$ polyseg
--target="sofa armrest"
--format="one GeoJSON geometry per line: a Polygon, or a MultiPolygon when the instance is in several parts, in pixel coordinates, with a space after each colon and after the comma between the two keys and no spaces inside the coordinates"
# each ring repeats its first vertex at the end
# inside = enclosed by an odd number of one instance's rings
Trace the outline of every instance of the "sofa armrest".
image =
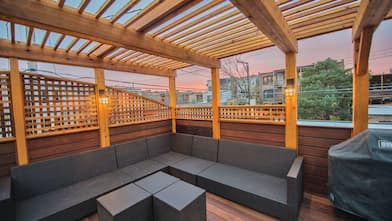
{"type": "Polygon", "coordinates": [[[4,177],[0,178],[0,213],[2,217],[2,219],[5,218],[4,220],[15,220],[15,205],[14,201],[12,197],[11,186],[11,181],[10,177],[4,177]]]}
{"type": "Polygon", "coordinates": [[[299,208],[302,199],[303,193],[303,156],[299,156],[294,159],[294,160],[288,173],[286,177],[287,181],[287,204],[292,207],[299,208]]]}

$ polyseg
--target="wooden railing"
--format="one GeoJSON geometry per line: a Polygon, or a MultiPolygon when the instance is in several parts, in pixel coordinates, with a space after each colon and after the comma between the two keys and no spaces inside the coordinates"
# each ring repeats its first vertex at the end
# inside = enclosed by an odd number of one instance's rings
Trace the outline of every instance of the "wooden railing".
{"type": "Polygon", "coordinates": [[[267,123],[284,124],[285,122],[285,105],[237,105],[233,106],[220,106],[220,121],[232,121],[253,122],[267,123]]]}
{"type": "Polygon", "coordinates": [[[36,74],[28,73],[21,73],[23,82],[25,119],[26,133],[27,137],[46,136],[46,135],[57,134],[88,129],[98,129],[98,124],[97,109],[95,93],[95,85],[90,83],[63,79],[36,74]]]}
{"type": "Polygon", "coordinates": [[[156,121],[171,119],[170,108],[168,105],[128,91],[120,89],[107,87],[107,92],[109,103],[109,110],[108,114],[109,120],[109,126],[113,127],[116,126],[126,125],[138,123],[142,123],[156,121]]]}
{"type": "Polygon", "coordinates": [[[10,85],[9,72],[7,71],[1,71],[0,74],[0,139],[5,139],[9,140],[14,138],[14,134],[12,120],[12,109],[11,102],[10,85]]]}
{"type": "Polygon", "coordinates": [[[196,120],[212,120],[212,107],[210,106],[177,106],[176,109],[176,119],[196,120]]]}

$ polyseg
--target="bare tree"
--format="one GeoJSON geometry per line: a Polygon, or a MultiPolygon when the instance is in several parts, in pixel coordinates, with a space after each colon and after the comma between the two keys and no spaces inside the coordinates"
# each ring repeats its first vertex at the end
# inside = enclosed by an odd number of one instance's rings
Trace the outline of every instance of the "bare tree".
{"type": "Polygon", "coordinates": [[[242,94],[244,92],[249,101],[251,95],[249,93],[250,89],[249,78],[247,71],[247,68],[243,61],[242,62],[241,56],[233,56],[233,57],[222,59],[221,72],[223,76],[229,77],[232,83],[233,83],[232,88],[233,86],[236,92],[238,88],[242,94]]]}

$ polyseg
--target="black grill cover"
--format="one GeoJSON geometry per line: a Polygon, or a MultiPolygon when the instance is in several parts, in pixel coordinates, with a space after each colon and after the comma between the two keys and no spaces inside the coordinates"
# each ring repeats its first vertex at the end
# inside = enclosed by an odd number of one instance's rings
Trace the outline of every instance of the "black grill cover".
{"type": "Polygon", "coordinates": [[[345,211],[370,220],[392,220],[392,130],[369,129],[342,143],[332,146],[329,150],[329,179],[330,198],[334,206],[345,211]]]}

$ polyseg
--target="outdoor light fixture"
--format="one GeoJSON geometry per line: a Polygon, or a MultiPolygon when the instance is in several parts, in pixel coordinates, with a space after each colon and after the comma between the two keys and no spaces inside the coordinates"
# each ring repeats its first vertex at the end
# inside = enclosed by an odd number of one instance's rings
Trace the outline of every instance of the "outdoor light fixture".
{"type": "Polygon", "coordinates": [[[294,96],[294,79],[287,79],[286,82],[285,92],[285,96],[294,96]]]}
{"type": "Polygon", "coordinates": [[[99,100],[101,104],[108,104],[109,102],[108,97],[107,97],[104,89],[100,89],[102,90],[99,90],[99,100]]]}

